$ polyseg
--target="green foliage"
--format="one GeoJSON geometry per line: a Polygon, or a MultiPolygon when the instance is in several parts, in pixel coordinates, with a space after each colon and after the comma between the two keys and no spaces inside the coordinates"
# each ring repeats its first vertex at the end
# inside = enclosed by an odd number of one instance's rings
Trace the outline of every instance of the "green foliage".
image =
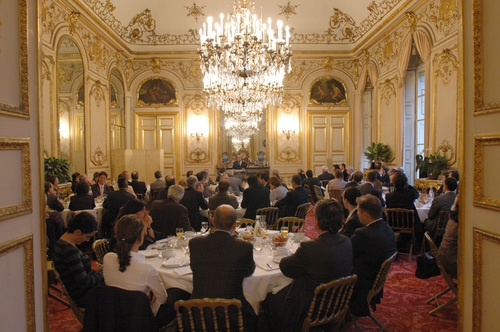
{"type": "Polygon", "coordinates": [[[429,173],[433,175],[434,176],[439,176],[444,169],[445,171],[448,167],[448,161],[445,156],[444,156],[439,152],[437,151],[435,152],[429,156],[429,173]]]}
{"type": "Polygon", "coordinates": [[[365,157],[371,162],[380,161],[380,162],[389,163],[393,161],[394,159],[393,151],[389,145],[383,143],[379,143],[371,142],[371,143],[364,152],[365,157]]]}
{"type": "Polygon", "coordinates": [[[61,183],[67,182],[71,181],[71,166],[66,158],[46,157],[44,160],[44,176],[46,181],[51,175],[56,175],[61,183]]]}

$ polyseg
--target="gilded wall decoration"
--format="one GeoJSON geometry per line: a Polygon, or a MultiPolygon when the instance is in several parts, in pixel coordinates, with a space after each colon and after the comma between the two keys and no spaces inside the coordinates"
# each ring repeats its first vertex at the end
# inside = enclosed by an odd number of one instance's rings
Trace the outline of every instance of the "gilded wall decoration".
{"type": "Polygon", "coordinates": [[[91,160],[91,161],[94,165],[99,167],[104,165],[107,160],[107,158],[105,154],[102,151],[99,146],[98,146],[92,155],[91,160]]]}
{"type": "Polygon", "coordinates": [[[381,89],[382,91],[381,96],[381,100],[385,100],[386,104],[389,105],[392,98],[396,97],[396,88],[394,84],[388,79],[386,79],[381,85],[381,89]]]}
{"type": "Polygon", "coordinates": [[[76,31],[76,26],[80,17],[80,13],[76,12],[72,12],[67,16],[67,20],[70,33],[70,34],[74,35],[76,31]]]}
{"type": "Polygon", "coordinates": [[[49,82],[51,79],[52,73],[51,68],[54,66],[55,62],[54,57],[51,55],[42,54],[42,59],[43,57],[42,64],[42,79],[48,80],[49,82]]]}
{"type": "MultiPolygon", "coordinates": [[[[485,181],[491,176],[495,176],[495,174],[487,174],[490,176],[486,176],[484,167],[485,151],[484,147],[495,147],[495,151],[492,153],[497,153],[500,148],[500,135],[478,135],[474,137],[475,144],[474,149],[474,167],[475,173],[473,187],[474,191],[473,202],[473,206],[497,210],[500,210],[500,198],[496,197],[488,197],[484,195],[485,181]]],[[[488,156],[491,161],[494,156],[488,156]]]]}
{"type": "Polygon", "coordinates": [[[292,61],[292,68],[289,74],[286,75],[284,79],[285,86],[290,86],[294,85],[298,86],[298,84],[303,76],[307,73],[313,70],[322,66],[322,64],[316,61],[308,61],[304,60],[298,61],[292,61]]]}
{"type": "Polygon", "coordinates": [[[404,33],[403,31],[396,31],[391,34],[384,37],[381,43],[377,44],[373,49],[372,52],[375,58],[381,67],[387,67],[391,66],[394,62],[398,58],[404,33]]]}
{"type": "Polygon", "coordinates": [[[105,87],[100,81],[96,81],[92,86],[90,90],[90,97],[94,97],[94,100],[97,107],[101,107],[100,106],[101,101],[105,101],[105,95],[104,91],[105,87]]]}
{"type": "Polygon", "coordinates": [[[173,106],[177,104],[176,91],[172,83],[165,79],[159,78],[153,78],[149,79],[141,84],[137,92],[137,107],[160,107],[170,105],[168,106],[173,106]]]}
{"type": "Polygon", "coordinates": [[[416,27],[418,18],[414,12],[405,12],[408,23],[409,24],[411,33],[415,32],[416,27]]]}
{"type": "Polygon", "coordinates": [[[456,0],[441,0],[439,1],[434,1],[422,11],[420,15],[422,20],[426,20],[432,22],[437,30],[445,34],[445,35],[451,32],[455,28],[459,21],[459,14],[456,0]]]}
{"type": "Polygon", "coordinates": [[[289,94],[285,94],[282,99],[282,103],[279,107],[279,108],[282,112],[286,114],[290,114],[296,109],[300,107],[299,101],[289,94]]]}
{"type": "Polygon", "coordinates": [[[456,160],[456,155],[453,147],[445,138],[436,149],[436,151],[440,151],[441,155],[445,156],[448,162],[448,165],[452,165],[455,164],[456,160]]]}
{"type": "Polygon", "coordinates": [[[51,36],[54,34],[56,26],[61,22],[65,20],[65,14],[60,8],[56,7],[55,3],[47,0],[42,0],[41,19],[41,29],[43,34],[48,34],[51,36]]]}
{"type": "Polygon", "coordinates": [[[296,14],[295,9],[299,7],[299,5],[291,5],[290,1],[287,1],[289,2],[285,5],[278,5],[281,11],[277,14],[285,16],[287,21],[291,15],[297,15],[297,12],[296,14]]]}
{"type": "Polygon", "coordinates": [[[441,78],[444,86],[448,85],[452,77],[453,73],[458,72],[459,62],[457,58],[450,49],[445,49],[440,53],[435,55],[433,61],[434,68],[436,68],[434,72],[435,74],[435,78],[441,78]]]}
{"type": "Polygon", "coordinates": [[[188,10],[188,14],[185,16],[190,16],[194,17],[196,22],[197,22],[199,17],[201,16],[205,16],[204,12],[203,14],[203,9],[207,6],[201,6],[195,5],[197,4],[193,2],[193,6],[189,7],[190,6],[183,6],[188,10]]]}
{"type": "Polygon", "coordinates": [[[97,67],[104,70],[108,64],[109,60],[113,53],[111,49],[107,47],[102,41],[100,36],[93,36],[87,33],[83,35],[83,39],[86,43],[87,55],[88,53],[90,61],[94,63],[97,67]]]}
{"type": "Polygon", "coordinates": [[[119,108],[118,95],[117,89],[116,88],[114,84],[110,82],[109,86],[110,92],[110,108],[119,108]]]}
{"type": "Polygon", "coordinates": [[[156,22],[152,17],[150,9],[146,9],[141,13],[137,14],[129,23],[125,28],[126,36],[121,36],[131,40],[139,40],[143,38],[144,34],[150,34],[155,35],[156,22]]]}
{"type": "Polygon", "coordinates": [[[330,77],[323,77],[313,83],[310,90],[309,99],[309,104],[314,105],[323,105],[329,107],[338,104],[347,102],[347,94],[346,89],[344,83],[334,78],[330,77]]]}
{"type": "Polygon", "coordinates": [[[207,108],[205,100],[201,95],[195,95],[187,104],[187,110],[192,112],[193,114],[198,115],[202,115],[206,108],[207,108]]]}

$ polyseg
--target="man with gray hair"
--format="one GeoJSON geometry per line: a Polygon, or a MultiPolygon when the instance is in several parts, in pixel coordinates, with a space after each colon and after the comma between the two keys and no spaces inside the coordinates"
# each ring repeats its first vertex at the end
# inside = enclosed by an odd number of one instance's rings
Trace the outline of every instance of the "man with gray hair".
{"type": "Polygon", "coordinates": [[[331,173],[329,173],[329,169],[327,165],[323,165],[325,166],[322,166],[322,173],[317,177],[321,180],[330,180],[334,179],[334,175],[331,173]]]}
{"type": "Polygon", "coordinates": [[[149,208],[151,217],[154,221],[151,225],[154,231],[158,233],[157,240],[167,237],[171,235],[176,235],[176,228],[183,228],[185,232],[193,230],[189,223],[188,212],[187,208],[178,202],[183,198],[185,191],[183,187],[179,185],[173,185],[169,187],[167,199],[155,200],[151,203],[149,208]]]}
{"type": "Polygon", "coordinates": [[[207,202],[200,191],[196,190],[196,186],[199,184],[197,176],[190,176],[187,180],[187,187],[185,191],[184,196],[179,203],[183,205],[187,208],[190,222],[192,227],[197,231],[200,231],[201,227],[201,223],[204,218],[200,213],[200,209],[202,210],[206,210],[209,208],[207,202]]]}

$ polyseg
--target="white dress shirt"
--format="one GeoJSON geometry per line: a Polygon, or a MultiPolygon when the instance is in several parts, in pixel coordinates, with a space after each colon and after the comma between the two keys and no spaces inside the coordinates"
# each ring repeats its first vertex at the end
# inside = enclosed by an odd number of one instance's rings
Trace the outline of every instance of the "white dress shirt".
{"type": "Polygon", "coordinates": [[[147,262],[144,256],[135,252],[130,252],[131,256],[130,264],[124,272],[120,272],[119,269],[118,257],[116,253],[110,252],[105,255],[103,261],[103,270],[105,282],[107,286],[117,287],[122,289],[134,291],[140,291],[148,294],[150,290],[154,294],[156,301],[150,305],[155,316],[161,304],[165,303],[167,298],[167,294],[162,282],[156,270],[151,264],[147,262]]]}

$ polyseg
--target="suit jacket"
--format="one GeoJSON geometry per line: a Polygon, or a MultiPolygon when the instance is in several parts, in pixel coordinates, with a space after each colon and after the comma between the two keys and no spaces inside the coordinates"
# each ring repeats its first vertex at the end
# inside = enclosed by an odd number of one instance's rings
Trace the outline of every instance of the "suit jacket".
{"type": "Polygon", "coordinates": [[[209,200],[208,205],[210,210],[214,210],[219,206],[224,204],[228,204],[232,206],[235,210],[238,208],[239,204],[235,196],[231,195],[230,195],[226,192],[218,192],[218,193],[209,198],[209,200]]]}
{"type": "Polygon", "coordinates": [[[303,242],[293,255],[283,258],[280,263],[280,268],[284,275],[294,279],[292,283],[277,294],[276,300],[284,300],[282,304],[276,303],[271,310],[278,314],[273,318],[281,323],[281,331],[291,331],[300,330],[304,318],[313,296],[314,290],[319,284],[328,282],[352,274],[352,250],[351,241],[346,237],[338,233],[334,234],[328,232],[322,234],[315,240],[303,242]]]}
{"type": "Polygon", "coordinates": [[[57,196],[49,194],[47,196],[46,194],[47,200],[47,206],[51,209],[59,212],[64,210],[64,208],[63,204],[59,201],[57,196]]]}
{"type": "Polygon", "coordinates": [[[157,179],[152,183],[150,185],[150,192],[151,192],[155,190],[160,190],[166,187],[166,184],[164,180],[162,179],[157,179]]]}
{"type": "Polygon", "coordinates": [[[321,173],[318,177],[319,180],[331,180],[335,177],[334,176],[332,173],[324,172],[326,173],[321,173]]]}
{"type": "Polygon", "coordinates": [[[246,169],[247,167],[247,163],[243,161],[241,161],[241,163],[237,161],[236,161],[232,163],[234,164],[233,165],[232,168],[235,169],[246,169]]]}
{"type": "Polygon", "coordinates": [[[415,223],[419,224],[420,221],[418,213],[414,204],[414,202],[419,196],[419,194],[413,187],[409,186],[401,190],[396,190],[387,194],[386,195],[386,208],[401,208],[413,210],[414,212],[415,223]]]}
{"type": "Polygon", "coordinates": [[[249,187],[243,191],[243,198],[241,202],[241,207],[246,209],[244,216],[244,218],[247,218],[255,220],[256,215],[256,211],[261,208],[268,207],[270,206],[270,191],[265,187],[256,186],[258,187],[249,187]]]}
{"type": "Polygon", "coordinates": [[[90,209],[94,209],[95,207],[95,203],[94,198],[92,195],[86,194],[76,194],[70,198],[69,210],[74,211],[90,209]]]}
{"type": "Polygon", "coordinates": [[[382,196],[382,191],[378,189],[377,189],[370,183],[365,183],[357,187],[358,188],[362,195],[371,194],[377,197],[381,202],[383,208],[385,205],[385,201],[383,197],[382,196]]]}
{"type": "Polygon", "coordinates": [[[146,194],[147,188],[145,182],[136,180],[132,180],[129,184],[133,189],[136,194],[142,194],[143,196],[146,194]]]}
{"type": "MultiPolygon", "coordinates": [[[[91,186],[92,193],[94,198],[99,196],[101,195],[99,183],[96,183],[91,186]]],[[[106,184],[104,186],[104,191],[103,195],[109,195],[109,193],[114,191],[114,189],[113,187],[106,184]]]]}
{"type": "Polygon", "coordinates": [[[385,174],[381,176],[379,180],[382,184],[384,186],[390,186],[390,178],[389,173],[386,172],[385,174]]]}
{"type": "Polygon", "coordinates": [[[317,198],[313,186],[316,185],[320,187],[322,186],[322,184],[320,180],[316,177],[311,177],[313,178],[305,178],[303,181],[303,186],[305,187],[309,187],[313,201],[317,201],[317,198]]]}
{"type": "Polygon", "coordinates": [[[198,191],[191,187],[186,189],[183,197],[179,203],[187,208],[188,212],[189,220],[191,225],[196,231],[200,231],[201,227],[201,223],[203,218],[200,213],[200,209],[204,210],[208,210],[208,204],[204,197],[202,193],[198,191]]]}
{"type": "Polygon", "coordinates": [[[372,223],[368,226],[357,229],[351,239],[353,251],[353,273],[358,276],[350,302],[350,311],[357,316],[365,316],[369,314],[369,308],[367,302],[367,295],[375,280],[383,261],[388,258],[397,251],[396,242],[393,231],[386,222],[381,219],[372,223]]]}
{"type": "Polygon", "coordinates": [[[154,221],[151,225],[154,231],[160,233],[156,240],[165,238],[171,235],[176,235],[175,229],[182,227],[184,231],[193,230],[189,222],[188,211],[186,207],[176,202],[170,198],[160,200],[154,200],[150,205],[150,215],[154,221]]]}
{"type": "Polygon", "coordinates": [[[300,204],[308,203],[309,199],[307,190],[302,186],[298,186],[293,190],[289,191],[286,196],[282,199],[276,202],[274,206],[279,207],[279,211],[278,216],[281,217],[294,216],[297,208],[300,204]]]}
{"type": "Polygon", "coordinates": [[[102,225],[107,227],[112,226],[115,221],[117,216],[118,216],[119,210],[123,205],[131,199],[135,199],[135,196],[127,191],[127,190],[123,188],[117,191],[111,191],[106,198],[103,203],[103,208],[107,209],[106,214],[107,215],[106,219],[107,225],[102,225]]]}
{"type": "Polygon", "coordinates": [[[350,238],[354,234],[355,230],[361,227],[365,226],[360,222],[359,217],[357,211],[357,209],[355,209],[350,217],[347,218],[344,223],[341,230],[340,229],[340,233],[350,238]]]}
{"type": "Polygon", "coordinates": [[[230,187],[231,189],[232,187],[232,191],[239,196],[244,189],[242,186],[241,181],[242,180],[237,177],[233,176],[231,178],[230,176],[228,180],[230,187]]]}
{"type": "Polygon", "coordinates": [[[431,220],[437,219],[441,210],[450,210],[453,204],[456,197],[456,194],[453,192],[448,192],[446,193],[441,195],[434,198],[428,213],[428,219],[431,220]]]}

